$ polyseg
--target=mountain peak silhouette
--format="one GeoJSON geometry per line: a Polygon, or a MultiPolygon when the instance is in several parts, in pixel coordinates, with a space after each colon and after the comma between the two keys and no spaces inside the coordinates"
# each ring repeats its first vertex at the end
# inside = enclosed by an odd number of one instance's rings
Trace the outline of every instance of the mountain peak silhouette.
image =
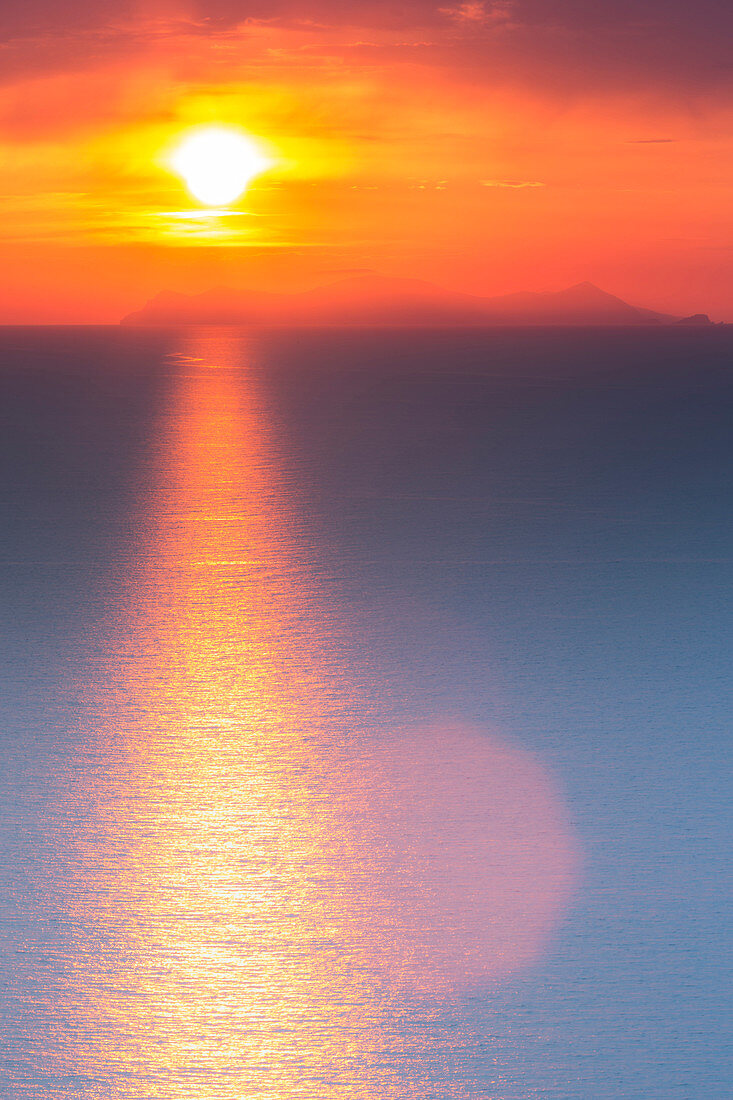
{"type": "Polygon", "coordinates": [[[636,307],[586,280],[559,291],[513,293],[495,297],[484,297],[448,290],[421,279],[389,277],[372,272],[358,272],[306,291],[279,294],[257,290],[233,290],[222,287],[192,296],[169,291],[157,295],[141,309],[123,318],[123,325],[198,325],[341,326],[366,326],[617,325],[675,324],[679,318],[636,307]]]}

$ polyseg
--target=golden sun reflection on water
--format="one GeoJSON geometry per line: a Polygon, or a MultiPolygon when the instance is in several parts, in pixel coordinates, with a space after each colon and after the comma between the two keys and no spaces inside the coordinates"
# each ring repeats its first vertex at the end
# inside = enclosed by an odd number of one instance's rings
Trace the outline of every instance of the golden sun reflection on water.
{"type": "Polygon", "coordinates": [[[65,1036],[58,1070],[87,1080],[87,1096],[189,1100],[384,1098],[428,1095],[419,1073],[397,1072],[396,1062],[427,1039],[395,1023],[409,1008],[457,988],[493,981],[535,958],[566,907],[576,862],[574,843],[554,787],[534,757],[487,735],[456,726],[379,738],[366,735],[347,673],[329,657],[329,625],[315,611],[308,588],[308,550],[298,538],[292,494],[267,431],[267,413],[255,380],[246,374],[246,344],[240,336],[192,336],[181,351],[153,462],[149,513],[141,519],[141,551],[130,596],[120,620],[108,692],[88,704],[97,717],[82,781],[96,790],[70,810],[73,838],[66,918],[75,931],[74,965],[66,973],[60,1012],[65,1036]]]}

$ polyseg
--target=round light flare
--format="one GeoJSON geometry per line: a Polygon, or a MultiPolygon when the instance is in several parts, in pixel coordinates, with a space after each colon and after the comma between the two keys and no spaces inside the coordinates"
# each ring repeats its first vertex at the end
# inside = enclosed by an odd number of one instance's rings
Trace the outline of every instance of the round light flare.
{"type": "Polygon", "coordinates": [[[252,179],[269,168],[272,163],[249,136],[233,128],[221,126],[205,126],[188,133],[177,146],[169,158],[170,166],[183,180],[192,196],[204,205],[212,207],[228,206],[237,200],[247,188],[252,179]]]}

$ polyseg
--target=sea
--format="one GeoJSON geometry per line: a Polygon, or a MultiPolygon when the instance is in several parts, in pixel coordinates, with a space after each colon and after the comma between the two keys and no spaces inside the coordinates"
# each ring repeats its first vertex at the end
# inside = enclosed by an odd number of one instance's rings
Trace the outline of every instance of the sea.
{"type": "Polygon", "coordinates": [[[45,327],[0,329],[0,1097],[11,1100],[723,1100],[731,1096],[730,773],[733,516],[733,326],[626,329],[308,329],[45,327]]]}

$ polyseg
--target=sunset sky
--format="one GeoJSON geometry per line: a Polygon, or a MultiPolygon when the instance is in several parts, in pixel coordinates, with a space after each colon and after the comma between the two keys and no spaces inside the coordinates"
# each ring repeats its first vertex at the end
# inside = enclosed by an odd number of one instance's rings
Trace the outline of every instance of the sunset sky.
{"type": "Polygon", "coordinates": [[[362,270],[421,278],[475,294],[554,289],[587,279],[639,305],[680,314],[706,310],[715,320],[733,320],[733,8],[723,0],[470,0],[337,2],[333,0],[200,0],[121,3],[113,0],[15,0],[0,13],[1,322],[112,322],[162,289],[195,292],[217,286],[304,289],[362,270]],[[170,156],[187,132],[203,124],[235,127],[253,138],[270,165],[232,206],[213,210],[198,202],[171,168],[170,156]]]}

